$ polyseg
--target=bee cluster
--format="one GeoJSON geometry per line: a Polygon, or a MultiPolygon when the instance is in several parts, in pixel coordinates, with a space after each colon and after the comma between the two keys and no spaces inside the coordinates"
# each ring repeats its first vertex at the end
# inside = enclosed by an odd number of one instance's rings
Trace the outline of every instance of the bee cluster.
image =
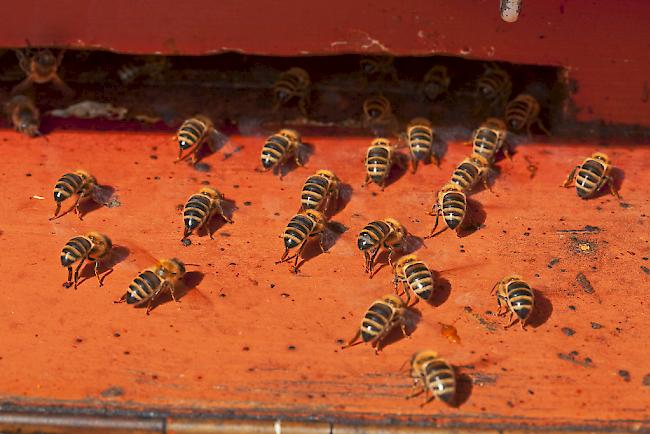
{"type": "MultiPolygon", "coordinates": [[[[430,215],[435,216],[433,228],[425,238],[435,237],[440,216],[447,228],[458,232],[472,224],[467,197],[479,184],[489,190],[489,175],[502,154],[509,158],[512,151],[507,141],[508,133],[530,132],[533,125],[548,133],[539,118],[540,104],[532,95],[522,93],[511,100],[512,83],[507,71],[492,63],[476,81],[475,97],[490,114],[473,133],[470,143],[472,149],[470,155],[458,164],[449,181],[439,188],[430,215]]],[[[387,251],[394,292],[383,296],[370,304],[355,334],[343,348],[368,342],[378,354],[384,339],[397,327],[407,336],[408,310],[420,300],[430,301],[436,292],[435,272],[408,249],[410,234],[404,225],[391,216],[367,223],[358,234],[357,247],[364,257],[365,271],[372,279],[378,271],[375,267],[379,251],[387,251]]],[[[324,239],[331,226],[330,219],[337,210],[342,182],[332,170],[320,169],[306,179],[300,194],[299,211],[290,218],[281,236],[285,248],[277,264],[292,261],[291,271],[298,274],[301,255],[309,241],[317,239],[322,252],[327,251],[324,239]]],[[[433,122],[422,116],[409,122],[396,141],[385,135],[375,137],[368,148],[364,160],[366,178],[363,186],[374,183],[384,190],[394,165],[405,166],[407,157],[415,174],[419,165],[441,159],[436,149],[436,134],[433,122]],[[399,152],[402,147],[408,148],[408,157],[399,152]]],[[[185,264],[178,258],[160,260],[137,275],[116,302],[145,307],[148,315],[157,298],[167,290],[176,301],[174,292],[186,272],[185,264]]],[[[413,355],[409,363],[416,394],[424,393],[428,401],[437,398],[450,405],[455,403],[456,379],[454,367],[432,350],[424,350],[413,355]]],[[[80,269],[87,260],[94,264],[96,277],[101,287],[110,270],[100,277],[98,264],[110,255],[113,245],[106,235],[94,231],[68,240],[61,253],[61,264],[69,272],[64,287],[78,286],[80,269]]],[[[492,292],[496,297],[499,315],[510,315],[506,329],[519,321],[523,329],[534,310],[534,290],[521,276],[508,275],[494,285],[492,292]]],[[[224,195],[213,187],[205,186],[189,197],[183,209],[183,240],[202,229],[212,238],[208,225],[214,216],[233,223],[223,210],[224,195]]],[[[175,162],[187,160],[196,165],[203,145],[215,150],[220,142],[227,139],[207,116],[198,115],[183,122],[174,137],[180,153],[175,162]]],[[[73,211],[81,218],[79,206],[82,201],[92,199],[97,201],[99,185],[96,179],[83,169],[64,174],[56,183],[53,194],[56,205],[53,220],[73,211]],[[69,200],[73,204],[61,214],[62,204],[69,200]]],[[[259,172],[273,171],[283,177],[283,167],[291,161],[302,167],[301,153],[305,145],[299,132],[294,129],[284,128],[268,137],[261,148],[259,172]]],[[[574,179],[578,196],[587,200],[607,184],[613,195],[618,195],[613,183],[609,158],[604,153],[595,153],[573,169],[563,186],[569,186],[574,179]]],[[[290,68],[279,76],[273,88],[275,111],[294,103],[305,116],[310,109],[310,75],[303,68],[290,68]]],[[[50,81],[64,89],[68,89],[55,73],[63,55],[55,58],[50,51],[50,57],[44,55],[21,58],[21,67],[29,77],[17,87],[19,91],[33,82],[50,81]]],[[[366,125],[375,132],[396,123],[389,99],[382,95],[374,95],[365,100],[361,108],[366,125]]],[[[444,65],[435,65],[426,73],[422,85],[423,96],[434,102],[447,92],[451,80],[444,65]]],[[[391,57],[371,57],[362,59],[360,67],[366,80],[397,79],[397,73],[391,57]]],[[[28,116],[20,113],[26,109],[24,104],[13,117],[17,130],[25,132],[39,130],[22,126],[28,116]]],[[[134,72],[126,69],[123,75],[131,81],[134,72]]]]}

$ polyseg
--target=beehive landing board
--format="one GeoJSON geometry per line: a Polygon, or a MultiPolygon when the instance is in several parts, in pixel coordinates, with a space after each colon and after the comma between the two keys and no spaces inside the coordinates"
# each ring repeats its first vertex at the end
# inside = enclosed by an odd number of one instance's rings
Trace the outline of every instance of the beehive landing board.
{"type": "Polygon", "coordinates": [[[470,148],[451,142],[440,166],[422,166],[416,175],[405,173],[381,192],[373,185],[361,189],[364,174],[361,159],[370,137],[306,137],[314,151],[305,168],[293,168],[282,181],[270,173],[255,173],[263,137],[233,137],[224,148],[204,160],[212,169],[202,173],[184,164],[171,164],[178,151],[165,133],[54,131],[47,140],[26,138],[5,130],[0,134],[3,159],[0,169],[3,197],[1,224],[3,289],[0,293],[0,387],[3,408],[46,404],[96,408],[157,409],[184,414],[188,412],[283,415],[374,421],[407,421],[426,424],[548,425],[648,427],[649,382],[647,308],[650,277],[649,186],[646,168],[650,149],[630,144],[611,144],[604,148],[619,169],[622,201],[605,194],[590,201],[579,200],[574,190],[559,187],[572,167],[596,148],[594,143],[520,143],[512,161],[502,159],[493,189],[472,195],[475,219],[485,227],[460,239],[451,230],[425,242],[416,253],[446,280],[432,305],[417,304],[421,317],[409,339],[393,338],[378,357],[364,344],[342,351],[339,340],[347,340],[358,326],[364,311],[376,297],[393,292],[389,267],[383,267],[371,281],[364,273],[355,238],[368,221],[393,216],[418,237],[429,233],[433,219],[427,215],[437,190],[470,148]],[[298,207],[299,191],[306,177],[320,168],[331,168],[352,190],[349,202],[333,218],[348,228],[323,255],[312,249],[298,276],[290,273],[287,264],[274,265],[283,251],[279,234],[298,207]],[[142,309],[113,304],[137,272],[148,265],[143,250],[156,257],[177,256],[190,264],[192,289],[178,303],[163,301],[147,317],[142,309]],[[410,380],[397,370],[413,352],[427,348],[436,349],[461,372],[461,407],[452,409],[436,401],[421,409],[418,400],[406,401],[410,380]],[[76,290],[61,287],[66,274],[59,264],[59,251],[70,237],[91,230],[106,232],[121,249],[121,259],[101,289],[91,277],[76,290]],[[54,206],[50,192],[61,174],[83,167],[117,192],[121,207],[93,209],[81,222],[73,213],[49,222],[54,206]],[[182,221],[178,208],[205,181],[221,190],[237,207],[227,207],[236,223],[216,226],[215,239],[193,236],[189,248],[180,244],[182,221]],[[537,291],[538,310],[527,331],[502,329],[489,288],[508,273],[521,273],[537,291]],[[450,343],[440,332],[439,322],[456,325],[462,343],[450,343]],[[538,167],[532,179],[529,163],[538,167]]]}

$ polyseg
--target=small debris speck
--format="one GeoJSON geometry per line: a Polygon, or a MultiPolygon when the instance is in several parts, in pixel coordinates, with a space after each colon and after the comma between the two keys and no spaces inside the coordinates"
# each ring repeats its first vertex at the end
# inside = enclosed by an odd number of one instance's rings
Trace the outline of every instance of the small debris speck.
{"type": "Polygon", "coordinates": [[[186,247],[191,245],[192,243],[191,239],[187,238],[183,238],[181,241],[182,244],[186,247]]]}
{"type": "Polygon", "coordinates": [[[575,330],[572,329],[568,327],[564,327],[560,330],[567,336],[572,336],[575,334],[575,330]]]}
{"type": "Polygon", "coordinates": [[[629,371],[625,370],[619,370],[618,373],[618,375],[622,377],[625,380],[623,381],[629,382],[631,381],[631,377],[629,371]]]}
{"type": "Polygon", "coordinates": [[[113,336],[116,337],[116,338],[121,336],[122,335],[118,332],[114,332],[113,336]]]}
{"type": "Polygon", "coordinates": [[[632,205],[628,203],[624,202],[619,202],[619,206],[622,208],[627,209],[631,207],[632,205]]]}
{"type": "Polygon", "coordinates": [[[601,324],[595,322],[591,322],[591,325],[592,329],[599,329],[603,327],[601,324]]]}
{"type": "Polygon", "coordinates": [[[252,202],[250,201],[246,201],[242,203],[246,206],[251,206],[252,204],[252,202]]]}
{"type": "Polygon", "coordinates": [[[288,348],[288,350],[292,351],[296,350],[296,347],[294,345],[290,345],[286,348],[288,348]]]}
{"type": "Polygon", "coordinates": [[[590,294],[594,292],[594,289],[590,282],[585,275],[581,272],[579,272],[576,277],[576,280],[581,287],[582,287],[585,292],[590,294]]]}
{"type": "Polygon", "coordinates": [[[194,169],[200,172],[208,172],[210,171],[210,167],[208,164],[204,163],[197,163],[194,165],[194,169]]]}
{"type": "Polygon", "coordinates": [[[650,268],[644,266],[640,266],[641,270],[646,274],[650,275],[650,268]]]}
{"type": "Polygon", "coordinates": [[[642,385],[643,384],[645,386],[650,387],[650,374],[646,374],[643,379],[642,385]]]}
{"type": "Polygon", "coordinates": [[[151,156],[150,154],[150,159],[155,160],[159,159],[158,158],[158,156],[153,154],[151,156]]]}
{"type": "Polygon", "coordinates": [[[576,311],[576,306],[572,305],[569,305],[568,308],[569,310],[576,311]]]}
{"type": "Polygon", "coordinates": [[[101,392],[100,393],[101,396],[106,398],[111,397],[116,397],[123,396],[124,392],[122,388],[114,386],[113,386],[106,389],[101,392]]]}
{"type": "Polygon", "coordinates": [[[559,258],[552,258],[550,262],[547,265],[548,268],[550,269],[561,261],[560,260],[559,258]]]}

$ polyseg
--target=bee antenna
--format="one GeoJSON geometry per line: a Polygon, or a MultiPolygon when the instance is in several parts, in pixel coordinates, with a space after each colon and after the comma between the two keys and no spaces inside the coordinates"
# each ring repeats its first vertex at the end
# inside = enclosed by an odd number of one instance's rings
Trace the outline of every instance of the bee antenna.
{"type": "Polygon", "coordinates": [[[184,265],[189,266],[200,266],[200,264],[186,263],[184,263],[184,265]]]}

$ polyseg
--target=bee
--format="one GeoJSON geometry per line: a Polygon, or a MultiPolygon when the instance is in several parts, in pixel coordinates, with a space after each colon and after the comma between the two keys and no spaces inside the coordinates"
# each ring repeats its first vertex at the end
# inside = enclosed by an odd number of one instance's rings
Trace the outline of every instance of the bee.
{"type": "Polygon", "coordinates": [[[15,95],[7,104],[7,112],[16,131],[31,137],[41,136],[41,132],[39,131],[40,119],[40,113],[33,100],[30,98],[23,95],[15,95]]]}
{"type": "Polygon", "coordinates": [[[56,203],[56,209],[53,216],[49,220],[53,220],[68,213],[73,209],[77,215],[81,218],[79,207],[81,201],[92,197],[94,191],[97,187],[97,180],[87,172],[83,170],[76,170],[75,172],[64,174],[57,182],[54,187],[53,196],[56,203]],[[73,196],[77,194],[77,199],[75,203],[70,209],[59,216],[62,202],[73,196]]]}
{"type": "Polygon", "coordinates": [[[404,286],[404,292],[406,296],[406,305],[408,305],[411,297],[409,292],[413,292],[416,296],[416,303],[421,299],[428,301],[432,296],[434,292],[434,280],[431,272],[424,262],[417,260],[416,256],[411,254],[402,257],[395,263],[394,270],[394,287],[397,292],[398,282],[402,282],[404,286]]]}
{"type": "Polygon", "coordinates": [[[605,153],[597,152],[590,157],[584,160],[582,164],[577,166],[573,169],[564,183],[562,187],[570,187],[571,182],[575,179],[575,185],[578,196],[583,199],[590,198],[606,184],[609,186],[611,194],[617,197],[620,197],[614,185],[611,174],[612,166],[609,158],[605,153]]]}
{"type": "Polygon", "coordinates": [[[466,196],[461,187],[457,183],[449,182],[442,187],[438,193],[437,199],[429,215],[436,216],[435,223],[431,231],[430,235],[424,238],[432,238],[439,222],[439,218],[441,214],[448,227],[453,230],[460,230],[465,219],[467,210],[467,201],[466,196]]]}
{"type": "Polygon", "coordinates": [[[510,275],[497,282],[492,289],[491,294],[496,293],[498,308],[497,315],[506,315],[509,311],[510,315],[509,319],[510,323],[504,327],[509,328],[519,319],[523,330],[529,318],[534,306],[534,294],[529,284],[523,281],[521,277],[514,275],[510,275]]]}
{"type": "Polygon", "coordinates": [[[367,151],[364,162],[366,170],[366,177],[362,186],[365,187],[371,182],[378,184],[383,192],[392,167],[396,159],[395,147],[390,144],[387,138],[377,138],[372,141],[367,151]]]}
{"type": "Polygon", "coordinates": [[[361,70],[366,79],[371,78],[375,78],[382,80],[388,77],[397,82],[397,73],[394,64],[394,57],[390,56],[368,56],[361,58],[360,63],[361,70]]]}
{"type": "Polygon", "coordinates": [[[431,101],[435,100],[441,95],[447,92],[450,82],[450,78],[446,67],[442,65],[436,65],[429,69],[423,78],[423,90],[425,97],[431,101]]]}
{"type": "Polygon", "coordinates": [[[286,104],[294,98],[298,98],[298,106],[303,115],[307,116],[307,109],[310,103],[310,79],[309,75],[304,69],[295,67],[282,73],[274,85],[275,104],[274,111],[277,111],[281,106],[286,104]]]}
{"type": "Polygon", "coordinates": [[[301,210],[313,209],[322,211],[327,209],[331,200],[337,201],[339,194],[339,180],[334,173],[328,170],[318,170],[315,175],[311,175],[305,182],[301,194],[301,210]]]}
{"type": "Polygon", "coordinates": [[[364,263],[365,271],[372,277],[373,273],[374,261],[379,251],[382,247],[389,251],[388,261],[392,266],[392,255],[394,250],[402,250],[406,241],[407,232],[404,226],[396,220],[392,218],[370,222],[366,225],[359,234],[357,242],[358,249],[363,252],[365,261],[364,263]]]}
{"type": "Polygon", "coordinates": [[[209,228],[209,222],[214,215],[218,215],[230,224],[234,222],[224,214],[221,203],[224,198],[223,194],[211,187],[202,187],[198,193],[191,195],[183,209],[183,216],[185,229],[183,239],[187,238],[193,231],[203,227],[212,240],[214,238],[209,228]]]}
{"type": "Polygon", "coordinates": [[[21,70],[28,76],[12,89],[12,94],[19,94],[24,92],[33,87],[34,83],[40,84],[52,82],[54,86],[60,90],[66,97],[71,97],[74,93],[58,75],[58,71],[64,56],[65,50],[60,50],[57,56],[49,49],[41,49],[33,51],[29,45],[26,50],[15,50],[21,70]]]}
{"type": "Polygon", "coordinates": [[[192,156],[192,164],[196,164],[198,152],[202,145],[206,142],[212,149],[212,136],[217,133],[211,120],[204,116],[199,115],[184,121],[178,130],[174,139],[179,144],[179,152],[178,157],[174,162],[182,161],[192,156]],[[188,151],[184,157],[183,151],[188,151]]]}
{"type": "Polygon", "coordinates": [[[497,118],[489,118],[484,122],[475,130],[471,144],[473,147],[472,153],[483,156],[491,164],[493,164],[496,156],[501,149],[509,159],[509,149],[505,142],[507,134],[507,130],[505,122],[497,118]]]}
{"type": "Polygon", "coordinates": [[[507,102],[512,92],[512,83],[509,74],[495,63],[488,64],[490,65],[485,65],[485,70],[477,82],[477,94],[485,100],[487,100],[490,106],[501,106],[507,102]]]}
{"type": "Polygon", "coordinates": [[[284,241],[285,250],[280,260],[275,263],[278,264],[295,259],[293,267],[294,274],[298,272],[297,266],[300,256],[306,245],[308,240],[317,237],[319,238],[319,245],[322,252],[326,252],[323,242],[323,235],[326,223],[326,218],[321,212],[313,209],[309,209],[304,212],[294,215],[286,227],[281,237],[284,241]],[[297,248],[297,252],[293,255],[289,256],[290,251],[297,248]]]}
{"type": "Polygon", "coordinates": [[[124,84],[130,84],[138,80],[147,78],[162,79],[163,74],[170,66],[169,60],[163,56],[149,56],[145,62],[139,65],[127,64],[122,66],[117,72],[120,79],[124,84]]]}
{"type": "Polygon", "coordinates": [[[550,135],[550,132],[544,126],[539,118],[540,108],[539,102],[532,96],[528,94],[520,94],[508,103],[505,110],[505,116],[507,124],[512,131],[520,131],[525,129],[530,137],[531,134],[530,128],[535,122],[538,126],[545,134],[550,135]]]}
{"type": "MultiPolygon", "coordinates": [[[[78,283],[78,276],[81,269],[86,260],[93,262],[94,266],[95,275],[98,281],[99,286],[103,286],[103,278],[100,278],[98,271],[99,261],[110,254],[112,247],[112,241],[106,236],[94,231],[81,236],[77,236],[69,240],[63,248],[60,255],[61,265],[67,267],[68,273],[67,281],[62,285],[67,288],[73,285],[76,290],[78,283]],[[72,267],[74,263],[78,263],[73,276],[72,267]]],[[[105,273],[104,277],[113,270],[111,269],[105,273]]]]}
{"type": "Polygon", "coordinates": [[[371,124],[390,122],[393,119],[392,108],[388,99],[381,95],[374,95],[376,96],[371,96],[366,99],[363,104],[363,110],[366,123],[371,124]]]}
{"type": "Polygon", "coordinates": [[[186,272],[185,265],[178,258],[160,260],[153,266],[144,270],[132,281],[124,295],[113,303],[124,303],[131,304],[135,307],[147,305],[146,314],[149,315],[154,301],[164,290],[168,289],[174,301],[179,302],[175,297],[174,291],[179,285],[186,272]]]}
{"type": "Polygon", "coordinates": [[[435,158],[438,165],[439,161],[438,156],[432,152],[433,144],[433,130],[429,121],[423,118],[415,118],[408,124],[406,134],[412,162],[412,173],[416,172],[418,163],[421,161],[425,161],[430,160],[432,154],[435,158]]]}
{"type": "Polygon", "coordinates": [[[362,343],[370,343],[374,349],[376,354],[380,353],[382,340],[386,337],[395,326],[399,325],[403,335],[407,337],[405,315],[407,308],[399,297],[392,295],[385,295],[381,299],[375,300],[366,312],[359,328],[347,344],[341,348],[344,349],[362,343]]]}
{"type": "Polygon", "coordinates": [[[431,350],[426,350],[414,354],[411,359],[411,377],[413,380],[413,389],[421,389],[406,398],[410,399],[424,392],[426,400],[421,405],[422,407],[436,398],[452,406],[455,404],[456,391],[456,381],[454,368],[448,363],[444,359],[440,358],[436,352],[431,350]]]}
{"type": "MultiPolygon", "coordinates": [[[[260,158],[262,167],[262,171],[267,171],[273,168],[281,166],[288,160],[293,157],[296,165],[303,166],[299,154],[301,143],[301,136],[297,131],[290,129],[283,129],[278,132],[268,137],[262,149],[260,158]]],[[[282,173],[280,169],[280,177],[282,177],[282,173]]]]}
{"type": "Polygon", "coordinates": [[[451,182],[458,185],[463,191],[468,192],[480,181],[482,181],[486,189],[488,189],[487,178],[489,163],[486,158],[479,154],[472,154],[471,156],[463,160],[454,171],[451,177],[451,182]]]}

